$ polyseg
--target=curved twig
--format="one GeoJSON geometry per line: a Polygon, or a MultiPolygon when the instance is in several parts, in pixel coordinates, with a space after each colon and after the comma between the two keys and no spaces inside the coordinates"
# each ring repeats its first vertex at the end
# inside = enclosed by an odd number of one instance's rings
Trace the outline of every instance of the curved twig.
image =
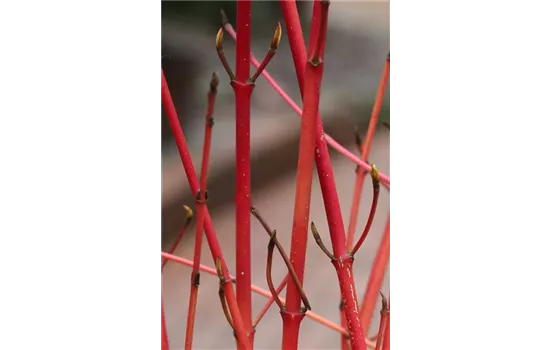
{"type": "Polygon", "coordinates": [[[332,260],[336,260],[336,259],[332,253],[328,250],[322,241],[321,237],[320,236],[314,223],[315,222],[311,222],[311,227],[312,233],[317,244],[326,255],[332,260]]]}
{"type": "Polygon", "coordinates": [[[273,253],[275,245],[274,240],[276,236],[276,231],[272,231],[271,238],[268,245],[268,250],[266,268],[266,278],[269,289],[275,301],[281,310],[283,310],[284,306],[278,295],[278,294],[273,284],[272,275],[272,267],[273,253]]]}
{"type": "Polygon", "coordinates": [[[291,263],[289,258],[281,244],[276,237],[275,230],[272,230],[256,208],[252,206],[251,211],[252,215],[257,219],[264,228],[270,237],[270,242],[274,239],[274,244],[277,248],[289,272],[289,274],[297,288],[306,309],[311,311],[311,306],[303,288],[299,282],[295,269],[291,263]]]}
{"type": "Polygon", "coordinates": [[[366,225],[362,234],[358,241],[352,250],[350,254],[354,256],[361,246],[366,238],[371,228],[376,211],[379,197],[380,189],[380,184],[379,171],[373,163],[371,173],[373,188],[373,197],[370,211],[368,219],[366,225]]]}

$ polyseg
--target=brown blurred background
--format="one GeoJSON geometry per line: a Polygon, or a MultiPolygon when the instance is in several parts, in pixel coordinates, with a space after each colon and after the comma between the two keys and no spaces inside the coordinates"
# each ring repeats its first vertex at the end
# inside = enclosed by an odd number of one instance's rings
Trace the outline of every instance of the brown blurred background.
{"type": "MultiPolygon", "coordinates": [[[[209,208],[217,235],[230,268],[234,267],[235,256],[234,241],[234,150],[235,140],[233,91],[216,54],[214,42],[220,23],[219,11],[222,7],[235,27],[235,3],[226,1],[211,2],[163,2],[162,35],[162,65],[178,111],[196,168],[200,167],[204,117],[209,78],[213,71],[219,72],[221,79],[214,116],[215,120],[209,176],[209,208]]],[[[326,132],[355,153],[354,127],[358,125],[361,136],[365,133],[375,94],[389,46],[389,4],[382,2],[332,2],[329,13],[329,23],[320,109],[326,132]]],[[[251,142],[252,156],[252,200],[278,234],[280,240],[289,251],[299,133],[299,118],[263,79],[259,77],[252,98],[251,142]]],[[[184,222],[182,204],[193,206],[194,202],[163,112],[162,177],[162,248],[167,250],[184,222]]],[[[301,106],[299,91],[278,2],[265,1],[253,3],[253,33],[252,50],[259,59],[265,54],[278,19],[283,26],[283,35],[279,49],[267,69],[292,98],[301,106]]],[[[223,316],[217,294],[217,277],[202,274],[194,343],[196,349],[235,349],[232,332],[223,316]]],[[[315,312],[339,324],[338,304],[339,290],[333,266],[310,238],[308,249],[305,288],[315,312]]],[[[163,272],[163,293],[171,349],[183,349],[186,315],[191,269],[170,262],[163,272]]],[[[355,267],[358,295],[362,296],[389,210],[389,192],[382,190],[379,206],[371,234],[356,258],[355,267]]],[[[355,165],[333,151],[331,157],[337,182],[344,221],[347,227],[355,177],[355,165]]],[[[300,333],[300,349],[339,349],[339,334],[305,318],[300,333]]],[[[275,304],[257,327],[255,349],[280,349],[281,321],[275,304]]],[[[268,237],[257,222],[252,219],[253,283],[266,289],[265,265],[268,237]]],[[[389,129],[380,126],[373,144],[371,160],[385,173],[389,175],[389,129]]],[[[314,182],[311,215],[326,242],[330,240],[316,172],[314,182]]],[[[366,181],[358,224],[358,231],[367,219],[372,190],[366,181]]],[[[299,9],[307,43],[312,3],[299,1],[299,9]]],[[[193,225],[176,254],[192,259],[194,229],[193,225]]],[[[224,38],[224,48],[230,63],[234,66],[234,43],[227,34],[224,38]]],[[[276,258],[274,264],[274,280],[276,284],[283,278],[285,272],[283,263],[276,258]]],[[[254,318],[266,302],[265,298],[253,295],[254,318]]],[[[389,123],[389,82],[381,119],[389,123]]],[[[202,264],[213,266],[209,250],[204,239],[202,264]]],[[[389,293],[389,268],[383,290],[389,293]]],[[[376,326],[379,315],[376,311],[374,322],[376,326]]]]}

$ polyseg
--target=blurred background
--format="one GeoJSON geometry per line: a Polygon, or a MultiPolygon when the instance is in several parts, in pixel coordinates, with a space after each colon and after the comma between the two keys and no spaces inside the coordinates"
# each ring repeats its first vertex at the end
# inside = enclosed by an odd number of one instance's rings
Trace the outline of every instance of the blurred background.
{"type": "MultiPolygon", "coordinates": [[[[196,168],[200,167],[206,97],[210,77],[213,71],[219,72],[220,82],[214,115],[215,121],[208,183],[209,207],[216,232],[230,269],[234,270],[235,255],[234,160],[235,133],[234,118],[234,94],[215,50],[215,37],[220,25],[220,9],[224,10],[235,28],[236,1],[162,1],[162,64],[196,168]]],[[[354,128],[358,127],[361,136],[365,134],[376,91],[389,47],[389,2],[332,2],[329,11],[329,21],[320,109],[326,133],[357,154],[354,142],[354,128]]],[[[263,78],[258,78],[253,95],[251,115],[252,201],[272,227],[277,229],[279,238],[288,252],[290,241],[300,120],[263,78]]],[[[168,249],[184,222],[182,205],[186,204],[194,208],[194,202],[165,116],[162,110],[162,249],[168,249]]],[[[253,3],[252,24],[252,51],[259,60],[265,55],[278,20],[282,23],[283,35],[278,51],[266,69],[301,108],[300,96],[279,3],[273,0],[253,3]]],[[[203,273],[198,302],[194,342],[195,349],[234,349],[233,335],[222,313],[217,292],[217,278],[203,273]]],[[[339,290],[333,266],[310,238],[304,286],[314,312],[339,324],[339,290]]],[[[168,262],[163,274],[163,294],[171,349],[183,349],[191,268],[168,262]]],[[[355,270],[358,295],[362,298],[370,270],[389,212],[389,192],[383,189],[373,227],[368,239],[356,257],[355,270]]],[[[355,165],[335,152],[331,153],[344,220],[347,228],[355,178],[355,165]]],[[[339,349],[339,334],[306,318],[301,325],[300,349],[339,349]]],[[[272,307],[257,328],[255,345],[256,349],[280,349],[281,319],[276,307],[272,307]]],[[[259,224],[252,219],[253,283],[266,289],[265,265],[268,237],[259,224]]],[[[379,124],[369,159],[389,176],[389,129],[379,124]]],[[[311,215],[325,241],[329,243],[328,230],[321,194],[315,172],[311,215]]],[[[359,215],[358,231],[367,220],[372,190],[367,180],[359,215]]],[[[307,44],[312,6],[311,2],[299,1],[298,5],[307,44]]],[[[194,229],[193,224],[176,255],[193,258],[194,229]]],[[[224,49],[230,63],[234,68],[235,44],[229,35],[224,35],[224,49]]],[[[283,262],[275,258],[273,275],[276,285],[285,276],[283,262]]],[[[381,119],[389,125],[390,82],[388,82],[381,119]]],[[[253,295],[254,318],[267,301],[262,296],[253,295]]],[[[214,266],[205,240],[203,240],[202,264],[214,266]]],[[[370,335],[376,333],[379,312],[375,312],[370,335]]],[[[382,291],[389,294],[389,266],[382,291]]]]}

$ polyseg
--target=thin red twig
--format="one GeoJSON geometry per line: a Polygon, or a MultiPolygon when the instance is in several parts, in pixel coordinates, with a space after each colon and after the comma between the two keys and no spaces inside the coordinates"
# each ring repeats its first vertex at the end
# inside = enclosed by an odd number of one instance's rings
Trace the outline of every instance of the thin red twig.
{"type": "Polygon", "coordinates": [[[382,348],[382,350],[389,350],[390,348],[390,314],[388,314],[387,319],[387,324],[386,331],[384,337],[382,348]]]}
{"type": "Polygon", "coordinates": [[[354,256],[363,243],[367,236],[369,232],[372,225],[377,208],[380,190],[380,186],[379,173],[375,165],[373,163],[373,171],[371,172],[373,188],[373,197],[370,211],[368,219],[362,234],[356,244],[351,251],[351,255],[354,256]]]}
{"type": "Polygon", "coordinates": [[[255,329],[265,314],[269,309],[275,300],[275,296],[279,296],[281,292],[286,286],[288,282],[289,275],[287,274],[283,280],[277,288],[275,289],[275,295],[272,293],[273,294],[269,297],[268,301],[261,310],[253,324],[253,326],[255,329]]]}
{"type": "Polygon", "coordinates": [[[383,343],[385,339],[385,334],[387,326],[387,317],[389,316],[390,310],[389,310],[387,301],[384,295],[380,292],[380,294],[382,298],[382,307],[380,312],[381,316],[380,321],[377,341],[375,350],[380,350],[383,343]]]}
{"type": "MultiPolygon", "coordinates": [[[[382,106],[384,95],[389,74],[389,59],[387,59],[384,68],[371,114],[369,125],[366,133],[365,140],[362,144],[361,153],[361,160],[366,161],[370,154],[371,147],[380,113],[382,106]]],[[[358,170],[356,173],[356,178],[352,200],[352,204],[350,212],[350,218],[347,233],[348,231],[347,242],[347,249],[351,250],[354,243],[354,236],[356,228],[359,209],[366,172],[358,170]]],[[[357,140],[358,135],[356,137],[357,140]]]]}
{"type": "MultiPolygon", "coordinates": [[[[177,238],[172,246],[168,251],[168,253],[173,254],[176,250],[181,242],[188,228],[193,216],[193,212],[192,211],[188,206],[184,205],[183,207],[186,212],[186,219],[185,223],[183,227],[178,234],[177,238]]],[[[163,269],[167,262],[167,261],[168,260],[164,259],[161,264],[161,270],[163,269]]]]}
{"type": "Polygon", "coordinates": [[[161,302],[161,349],[164,350],[169,350],[169,344],[167,332],[166,327],[164,311],[163,302],[161,302]]]}
{"type": "Polygon", "coordinates": [[[373,313],[376,303],[378,292],[381,288],[389,258],[390,248],[390,215],[388,214],[386,225],[375,259],[372,266],[368,282],[361,307],[360,313],[360,317],[364,332],[367,334],[370,328],[373,313]]]}
{"type": "Polygon", "coordinates": [[[197,220],[196,225],[193,265],[191,277],[190,291],[185,340],[185,350],[192,350],[193,334],[198,293],[200,282],[200,275],[199,268],[201,256],[202,244],[202,239],[204,224],[204,216],[206,208],[207,193],[207,178],[209,163],[212,135],[212,131],[214,123],[213,114],[219,79],[216,73],[213,73],[207,98],[208,98],[207,109],[205,120],[205,127],[203,149],[200,179],[200,188],[196,195],[197,220]]]}
{"type": "MultiPolygon", "coordinates": [[[[162,103],[166,111],[168,119],[182,162],[191,191],[195,194],[199,189],[199,185],[196,174],[182,129],[179,120],[163,71],[161,69],[161,74],[162,90],[161,88],[162,103]]],[[[232,286],[229,283],[224,285],[224,290],[235,326],[238,341],[243,349],[251,349],[240,313],[232,286]]],[[[207,240],[214,261],[220,258],[224,276],[229,277],[229,272],[213,227],[210,216],[206,209],[204,220],[204,227],[207,240]]]]}

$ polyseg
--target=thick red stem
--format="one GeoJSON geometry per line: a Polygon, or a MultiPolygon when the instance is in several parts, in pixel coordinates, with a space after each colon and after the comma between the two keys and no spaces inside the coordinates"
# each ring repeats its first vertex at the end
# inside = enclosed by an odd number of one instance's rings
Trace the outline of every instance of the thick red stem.
{"type": "MultiPolygon", "coordinates": [[[[298,312],[292,312],[284,310],[280,312],[281,314],[283,322],[283,338],[282,349],[298,349],[299,333],[300,325],[302,321],[305,316],[305,313],[300,311],[298,312]]],[[[290,287],[291,283],[287,286],[290,287]]]]}
{"type": "Polygon", "coordinates": [[[332,260],[332,262],[336,270],[342,295],[349,295],[349,298],[344,297],[342,298],[344,310],[346,311],[347,327],[349,333],[352,349],[357,349],[359,344],[362,344],[362,349],[366,349],[365,340],[359,319],[354,319],[349,317],[349,309],[355,310],[355,313],[358,314],[359,305],[355,288],[353,273],[353,258],[346,255],[345,257],[332,260]]]}
{"type": "MultiPolygon", "coordinates": [[[[299,283],[303,285],[309,224],[312,177],[314,162],[316,129],[323,69],[323,64],[319,57],[313,56],[305,69],[304,82],[303,112],[301,125],[295,201],[292,234],[290,259],[297,275],[299,283]]],[[[283,317],[283,349],[298,349],[299,326],[305,312],[301,307],[301,299],[297,286],[290,283],[287,287],[287,303],[285,309],[282,313],[283,317]]],[[[312,29],[319,26],[319,21],[312,21],[312,29]]],[[[317,47],[317,39],[313,43],[317,47]]],[[[316,1],[316,8],[320,2],[316,1]]]]}
{"type": "MultiPolygon", "coordinates": [[[[320,115],[317,119],[317,127],[315,159],[327,217],[334,254],[338,261],[346,262],[349,258],[346,249],[346,236],[333,173],[320,115]]],[[[348,322],[352,348],[362,350],[366,348],[363,331],[359,322],[357,304],[357,296],[351,274],[352,259],[349,263],[349,270],[344,268],[337,268],[337,272],[346,315],[348,322]]],[[[305,72],[306,58],[305,46],[302,38],[302,31],[295,1],[280,1],[282,8],[287,30],[297,76],[301,91],[304,92],[304,77],[300,72],[305,72]]],[[[310,47],[314,46],[311,42],[314,36],[318,36],[318,28],[314,23],[319,21],[320,13],[315,11],[315,1],[314,8],[314,14],[312,22],[312,33],[310,39],[310,47]]],[[[320,48],[322,54],[324,48],[320,48]]]]}
{"type": "MultiPolygon", "coordinates": [[[[162,82],[162,91],[161,89],[162,102],[167,114],[169,123],[179,152],[189,185],[193,194],[199,190],[199,185],[196,174],[188,148],[179,120],[163,71],[161,72],[162,82]]],[[[238,341],[243,349],[252,349],[247,339],[247,334],[238,307],[234,292],[230,282],[224,285],[224,291],[235,327],[238,341]]],[[[218,259],[220,259],[224,276],[229,280],[230,276],[227,266],[223,257],[223,254],[216,236],[208,210],[205,210],[204,223],[204,229],[207,240],[214,262],[218,259]]]]}
{"type": "Polygon", "coordinates": [[[236,105],[236,195],[235,199],[236,209],[236,292],[237,300],[245,328],[249,331],[250,344],[253,344],[252,313],[251,283],[250,214],[251,203],[250,194],[250,121],[251,97],[253,85],[248,82],[250,75],[250,64],[251,20],[252,2],[248,0],[238,0],[237,5],[237,30],[240,36],[236,42],[236,79],[231,83],[234,89],[236,105]]]}
{"type": "Polygon", "coordinates": [[[377,299],[384,277],[389,258],[390,248],[390,215],[388,214],[386,226],[377,254],[373,263],[360,312],[360,317],[364,332],[367,334],[370,328],[371,322],[377,299]]]}

